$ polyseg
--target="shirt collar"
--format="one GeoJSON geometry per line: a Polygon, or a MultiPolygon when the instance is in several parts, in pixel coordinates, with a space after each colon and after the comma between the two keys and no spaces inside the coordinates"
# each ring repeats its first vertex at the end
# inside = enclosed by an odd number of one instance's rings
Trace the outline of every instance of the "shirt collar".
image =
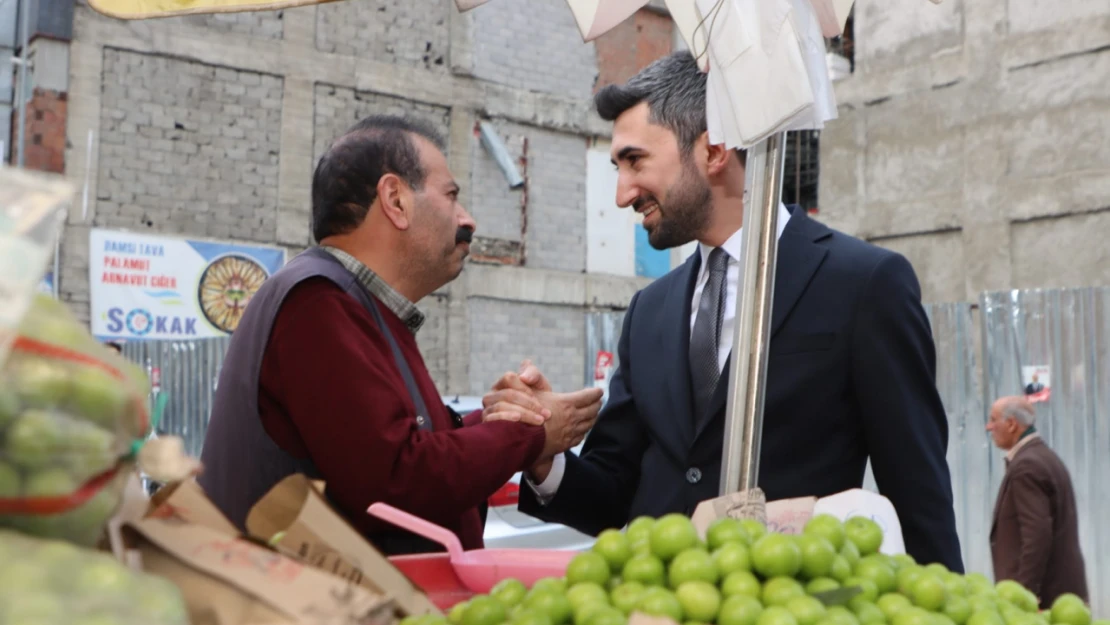
{"type": "Polygon", "coordinates": [[[1007,462],[1012,462],[1018,452],[1032,441],[1040,438],[1040,434],[1033,432],[1024,436],[1007,452],[1006,457],[1007,462]]]}
{"type": "Polygon", "coordinates": [[[319,246],[325,251],[333,255],[346,269],[352,273],[363,287],[399,318],[414,335],[425,322],[425,316],[413,303],[390,286],[384,280],[358,259],[340,249],[329,246],[319,246]]]}
{"type": "MultiPolygon", "coordinates": [[[[731,259],[737,261],[741,259],[743,243],[743,227],[741,227],[727,239],[721,247],[731,259]]],[[[777,236],[781,238],[782,233],[791,217],[791,213],[786,208],[784,204],[780,202],[779,206],[777,222],[777,236]]],[[[701,255],[701,265],[703,272],[708,265],[708,257],[713,248],[704,244],[699,243],[698,247],[701,255]]]]}

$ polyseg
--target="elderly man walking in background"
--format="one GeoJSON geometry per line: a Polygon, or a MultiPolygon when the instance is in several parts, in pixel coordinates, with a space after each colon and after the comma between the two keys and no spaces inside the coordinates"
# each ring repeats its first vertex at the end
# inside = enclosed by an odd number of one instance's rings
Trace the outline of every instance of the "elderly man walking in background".
{"type": "Polygon", "coordinates": [[[1000,398],[992,406],[987,427],[996,445],[1006,452],[1006,471],[998,494],[991,532],[991,546],[995,580],[1016,580],[1037,595],[1042,608],[1047,608],[1060,594],[1073,593],[1088,601],[1083,555],[1080,551],[1076,501],[1069,473],[1060,459],[1041,439],[1034,426],[1036,410],[1028,399],[1017,396],[1000,398]]]}

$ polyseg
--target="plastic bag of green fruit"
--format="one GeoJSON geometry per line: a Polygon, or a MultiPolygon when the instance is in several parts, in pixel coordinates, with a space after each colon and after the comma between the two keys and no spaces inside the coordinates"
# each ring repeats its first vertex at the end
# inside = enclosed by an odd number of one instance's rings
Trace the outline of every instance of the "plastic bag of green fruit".
{"type": "Polygon", "coordinates": [[[38,536],[64,539],[91,547],[101,538],[104,526],[118,506],[136,446],[149,430],[149,383],[143,371],[94,339],[64,304],[46,295],[35,296],[0,370],[0,525],[38,536]]]}
{"type": "Polygon", "coordinates": [[[183,599],[177,587],[166,579],[129,569],[106,553],[80,548],[66,542],[33,538],[8,530],[0,530],[0,622],[6,625],[50,623],[73,625],[187,625],[189,621],[183,599]]]}

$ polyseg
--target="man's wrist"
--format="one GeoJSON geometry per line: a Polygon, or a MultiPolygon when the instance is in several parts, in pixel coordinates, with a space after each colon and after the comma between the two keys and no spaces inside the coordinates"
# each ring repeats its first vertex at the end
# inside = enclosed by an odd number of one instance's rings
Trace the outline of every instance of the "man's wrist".
{"type": "Polygon", "coordinates": [[[549,457],[535,463],[528,471],[529,478],[536,484],[542,484],[550,474],[553,465],[554,457],[549,457]]]}

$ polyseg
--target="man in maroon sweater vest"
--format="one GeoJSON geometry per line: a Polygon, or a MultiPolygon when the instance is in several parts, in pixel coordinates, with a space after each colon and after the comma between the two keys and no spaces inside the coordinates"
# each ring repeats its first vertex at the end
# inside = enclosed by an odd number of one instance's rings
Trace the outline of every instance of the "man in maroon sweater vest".
{"type": "Polygon", "coordinates": [[[370,503],[385,502],[454,531],[468,550],[483,546],[480,505],[515,473],[532,465],[538,458],[576,446],[592,425],[600,406],[600,389],[532,396],[505,388],[485,396],[485,409],[460,418],[444,406],[419,352],[415,334],[425,319],[415,303],[460,275],[476,223],[458,201],[459,188],[448,168],[437,133],[420,122],[385,116],[365,119],[336,140],[319,162],[313,179],[312,234],[319,243],[272,276],[253,299],[233,339],[225,369],[238,357],[238,370],[222,375],[202,460],[206,466],[200,482],[232,521],[242,526],[248,509],[278,480],[298,471],[326,481],[328,498],[355,527],[387,554],[429,550],[435,547],[366,514],[370,503]],[[252,350],[259,354],[255,365],[241,355],[252,350]],[[256,409],[238,398],[257,397],[256,409]],[[268,335],[258,331],[270,323],[268,335]]]}

